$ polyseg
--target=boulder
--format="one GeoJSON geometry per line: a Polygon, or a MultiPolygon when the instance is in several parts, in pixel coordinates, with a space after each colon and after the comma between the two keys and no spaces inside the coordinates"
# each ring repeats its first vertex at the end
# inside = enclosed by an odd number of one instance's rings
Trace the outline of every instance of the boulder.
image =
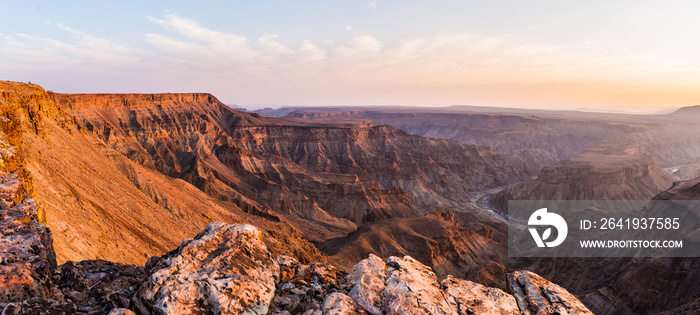
{"type": "Polygon", "coordinates": [[[458,314],[492,314],[497,315],[506,314],[519,315],[520,311],[514,297],[500,289],[488,287],[471,281],[460,279],[449,276],[441,282],[441,286],[445,292],[454,298],[458,305],[458,314]]]}
{"type": "Polygon", "coordinates": [[[326,297],[323,306],[323,314],[330,315],[344,315],[363,314],[367,314],[362,307],[357,304],[354,300],[345,294],[336,292],[331,294],[326,297]]]}
{"type": "Polygon", "coordinates": [[[349,277],[349,284],[352,288],[348,295],[368,312],[375,315],[381,314],[381,299],[380,292],[383,291],[386,285],[386,265],[384,261],[377,256],[370,254],[369,257],[359,262],[353,267],[349,277]]]}
{"type": "Polygon", "coordinates": [[[542,278],[536,274],[529,271],[517,271],[507,275],[507,279],[509,288],[515,299],[520,309],[522,314],[594,314],[585,306],[573,295],[565,289],[542,278]]]}
{"type": "Polygon", "coordinates": [[[10,303],[6,306],[2,312],[2,315],[38,315],[42,314],[61,315],[68,315],[77,314],[78,310],[74,304],[68,303],[62,303],[51,299],[47,299],[38,297],[34,297],[20,302],[10,303]]]}
{"type": "Polygon", "coordinates": [[[266,314],[275,292],[275,285],[279,272],[279,266],[268,251],[261,239],[261,233],[256,227],[249,225],[231,225],[218,222],[207,224],[206,229],[194,238],[186,240],[175,250],[162,257],[150,271],[150,275],[134,298],[134,303],[142,314],[184,314],[203,313],[226,314],[266,314]]]}
{"type": "Polygon", "coordinates": [[[386,281],[386,286],[382,293],[382,308],[385,313],[390,314],[457,314],[457,303],[453,297],[445,294],[439,288],[436,276],[431,269],[409,256],[401,258],[393,256],[387,260],[386,281]]]}

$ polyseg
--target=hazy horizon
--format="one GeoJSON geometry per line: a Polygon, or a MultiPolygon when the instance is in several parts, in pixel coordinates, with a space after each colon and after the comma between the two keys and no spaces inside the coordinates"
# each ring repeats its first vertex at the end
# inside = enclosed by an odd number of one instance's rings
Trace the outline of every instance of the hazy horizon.
{"type": "Polygon", "coordinates": [[[351,106],[355,105],[446,106],[454,105],[598,111],[603,112],[654,113],[700,104],[700,53],[700,44],[692,40],[695,30],[700,29],[700,20],[695,17],[700,5],[692,1],[680,1],[670,4],[659,1],[616,1],[604,3],[543,1],[446,1],[430,2],[408,1],[327,1],[227,2],[211,1],[198,3],[157,1],[117,2],[72,1],[60,3],[46,1],[6,2],[7,17],[0,22],[0,79],[36,83],[51,91],[69,93],[104,93],[210,92],[223,102],[249,109],[290,106],[351,106]]]}

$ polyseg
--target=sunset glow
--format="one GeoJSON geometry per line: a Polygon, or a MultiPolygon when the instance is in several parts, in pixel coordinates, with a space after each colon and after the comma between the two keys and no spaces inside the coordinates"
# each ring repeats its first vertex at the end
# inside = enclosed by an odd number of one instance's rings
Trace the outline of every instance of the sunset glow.
{"type": "Polygon", "coordinates": [[[31,1],[5,3],[7,17],[0,21],[0,72],[3,80],[31,81],[58,92],[210,92],[226,103],[252,108],[286,105],[407,105],[440,106],[458,104],[471,105],[653,112],[700,103],[700,44],[694,39],[700,26],[700,6],[695,2],[627,1],[563,3],[559,1],[443,1],[325,1],[197,2],[146,1],[113,3],[85,1],[53,2],[31,1]]]}

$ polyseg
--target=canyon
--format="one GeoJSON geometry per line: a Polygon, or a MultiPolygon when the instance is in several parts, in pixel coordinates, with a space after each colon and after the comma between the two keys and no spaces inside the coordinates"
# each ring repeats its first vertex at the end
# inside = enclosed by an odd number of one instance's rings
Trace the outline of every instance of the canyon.
{"type": "MultiPolygon", "coordinates": [[[[508,275],[508,292],[449,276],[440,283],[431,268],[408,256],[387,258],[386,262],[371,254],[351,268],[351,273],[336,269],[284,220],[294,208],[263,208],[265,198],[250,199],[242,193],[236,199],[220,198],[224,186],[194,186],[183,179],[166,176],[166,172],[176,173],[196,184],[202,175],[220,171],[212,161],[201,162],[199,171],[184,169],[187,149],[214,155],[195,138],[168,162],[156,160],[177,147],[166,141],[160,145],[140,147],[107,128],[97,128],[84,117],[67,114],[76,107],[54,105],[63,101],[35,86],[2,82],[4,118],[1,132],[2,160],[2,262],[0,270],[0,299],[4,314],[117,314],[250,313],[259,314],[274,313],[395,314],[405,312],[459,314],[474,313],[564,312],[579,313],[588,311],[572,294],[532,273],[521,272],[508,275]],[[107,256],[108,251],[122,259],[135,259],[143,253],[133,250],[138,245],[141,251],[155,253],[141,267],[98,259],[71,261],[70,256],[107,256]],[[209,223],[192,238],[185,237],[180,245],[168,247],[171,239],[184,235],[201,221],[216,219],[259,224],[263,229],[249,224],[209,223]],[[546,289],[547,295],[532,295],[546,289]],[[148,167],[163,164],[158,170],[148,167]]],[[[464,162],[479,163],[478,148],[442,142],[435,143],[409,137],[414,142],[431,145],[463,156],[464,162]]],[[[195,102],[200,95],[167,95],[168,102],[195,102]]],[[[465,171],[447,160],[433,162],[446,170],[465,171]]],[[[157,128],[157,132],[178,131],[178,124],[171,124],[169,129],[157,128]]],[[[440,215],[447,223],[455,221],[448,211],[440,215]]],[[[166,139],[178,140],[178,133],[172,132],[166,139]]],[[[419,207],[439,200],[423,199],[419,207]]],[[[291,161],[276,161],[290,169],[291,161]]],[[[200,132],[211,127],[199,124],[200,132]]],[[[486,150],[483,155],[499,158],[486,150]]],[[[128,132],[145,132],[131,127],[128,132]]]]}
{"type": "Polygon", "coordinates": [[[674,184],[680,169],[691,167],[700,154],[700,149],[689,145],[700,138],[691,118],[673,119],[673,115],[643,116],[457,107],[439,109],[371,108],[301,108],[246,112],[225,105],[208,93],[114,94],[63,94],[44,91],[40,86],[4,81],[0,83],[0,146],[5,237],[16,244],[4,249],[1,265],[6,298],[0,300],[8,315],[37,309],[71,313],[162,314],[175,312],[389,314],[402,312],[459,314],[482,313],[622,313],[655,312],[690,313],[697,308],[697,259],[517,259],[507,255],[507,200],[518,199],[611,199],[694,198],[692,181],[674,184]]]}

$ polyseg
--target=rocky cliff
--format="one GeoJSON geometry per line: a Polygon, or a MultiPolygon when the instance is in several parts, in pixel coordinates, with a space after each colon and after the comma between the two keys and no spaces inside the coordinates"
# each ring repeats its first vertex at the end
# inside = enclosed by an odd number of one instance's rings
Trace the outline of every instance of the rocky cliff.
{"type": "Polygon", "coordinates": [[[178,244],[184,238],[191,237],[213,220],[255,224],[261,228],[266,244],[275,253],[293,255],[304,261],[324,261],[323,255],[289,225],[272,216],[249,214],[236,205],[215,199],[183,180],[171,178],[128,159],[86,130],[79,122],[56,105],[52,97],[39,86],[1,81],[2,95],[0,99],[3,135],[2,171],[13,172],[20,180],[22,188],[18,196],[30,193],[37,202],[37,220],[44,222],[55,233],[53,238],[58,262],[62,263],[68,260],[105,259],[122,263],[141,263],[152,255],[159,255],[178,244]]]}
{"type": "Polygon", "coordinates": [[[4,303],[27,299],[36,296],[52,295],[55,289],[49,284],[53,269],[57,266],[50,230],[38,221],[38,211],[36,202],[30,197],[22,194],[21,182],[14,173],[0,174],[0,287],[0,303],[4,303]]]}

